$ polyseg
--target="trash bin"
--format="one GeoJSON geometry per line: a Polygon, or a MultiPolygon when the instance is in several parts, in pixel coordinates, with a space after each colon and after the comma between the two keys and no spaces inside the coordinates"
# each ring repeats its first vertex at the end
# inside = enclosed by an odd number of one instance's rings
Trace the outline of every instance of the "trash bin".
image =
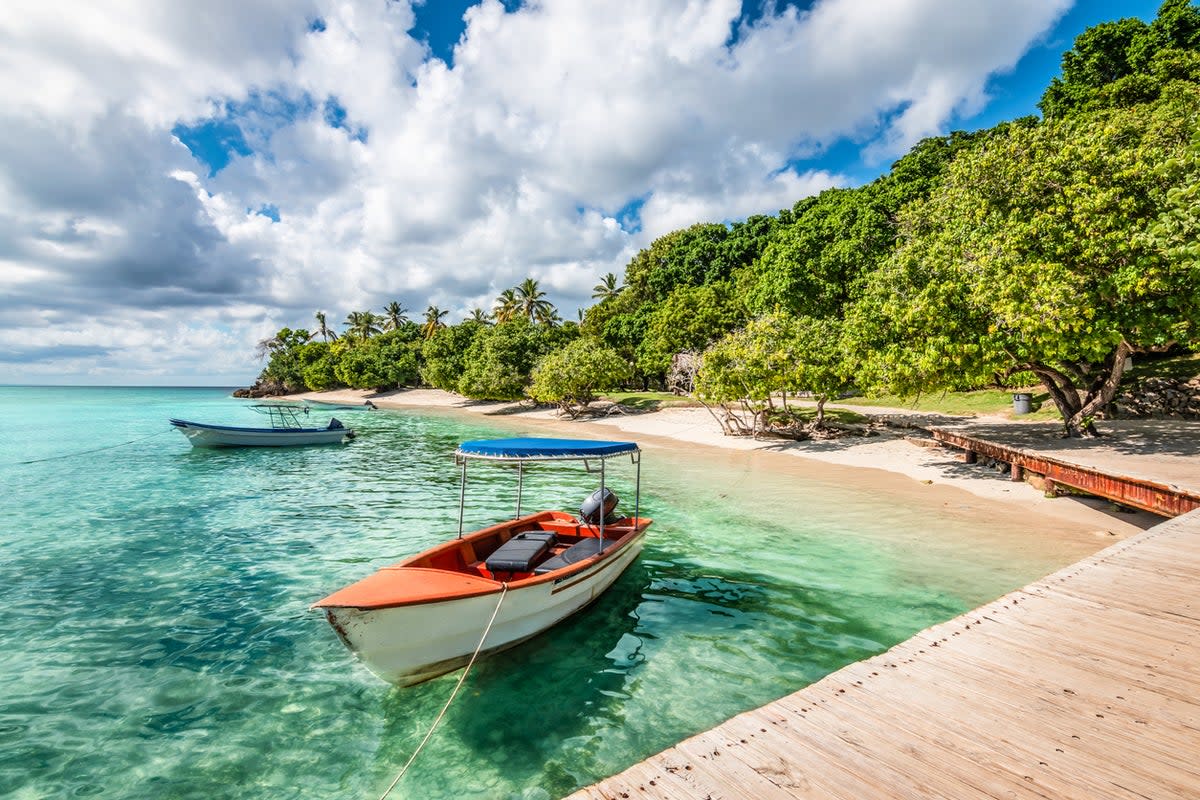
{"type": "Polygon", "coordinates": [[[1032,393],[1013,393],[1012,397],[1013,403],[1013,414],[1018,415],[1031,413],[1032,409],[1032,393]]]}

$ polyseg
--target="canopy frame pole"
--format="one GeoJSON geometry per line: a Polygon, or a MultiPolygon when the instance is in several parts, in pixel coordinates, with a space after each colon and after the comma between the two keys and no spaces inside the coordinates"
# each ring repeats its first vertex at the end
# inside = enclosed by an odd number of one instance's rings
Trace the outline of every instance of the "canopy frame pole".
{"type": "Polygon", "coordinates": [[[518,461],[518,480],[516,506],[516,513],[514,519],[520,518],[521,514],[523,479],[523,461],[518,461]]]}
{"type": "Polygon", "coordinates": [[[605,527],[605,519],[606,515],[605,508],[605,471],[606,459],[600,459],[600,502],[599,506],[600,516],[599,532],[600,548],[600,552],[603,552],[604,547],[605,527]]]}
{"type": "Polygon", "coordinates": [[[464,519],[465,497],[467,478],[467,463],[468,459],[462,457],[461,464],[460,499],[458,521],[458,539],[462,540],[464,532],[464,519]]]}
{"type": "Polygon", "coordinates": [[[635,530],[640,518],[640,449],[634,453],[631,453],[631,460],[636,466],[635,499],[635,507],[634,522],[635,530]]]}

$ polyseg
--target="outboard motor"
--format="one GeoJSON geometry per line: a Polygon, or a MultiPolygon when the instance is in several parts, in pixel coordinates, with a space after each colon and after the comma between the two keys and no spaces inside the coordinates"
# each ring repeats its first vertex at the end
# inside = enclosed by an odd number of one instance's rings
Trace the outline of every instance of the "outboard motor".
{"type": "Polygon", "coordinates": [[[580,510],[580,517],[582,521],[594,525],[599,524],[602,513],[606,525],[618,519],[613,513],[619,502],[618,496],[606,487],[603,491],[603,511],[601,511],[601,490],[597,489],[582,504],[580,510]]]}

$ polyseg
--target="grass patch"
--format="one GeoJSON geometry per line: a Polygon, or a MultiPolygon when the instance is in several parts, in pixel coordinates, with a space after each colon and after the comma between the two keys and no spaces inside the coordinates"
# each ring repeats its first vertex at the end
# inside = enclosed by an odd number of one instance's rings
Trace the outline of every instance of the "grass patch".
{"type": "Polygon", "coordinates": [[[1057,420],[1062,419],[1049,396],[1041,386],[1014,390],[987,389],[961,392],[930,393],[914,398],[907,398],[891,395],[869,397],[857,396],[842,399],[837,402],[855,405],[900,408],[915,411],[956,416],[985,415],[1012,415],[1012,394],[1016,391],[1023,391],[1032,394],[1033,414],[1020,415],[1022,419],[1057,420]]]}
{"type": "Polygon", "coordinates": [[[1123,386],[1131,381],[1149,377],[1170,378],[1182,380],[1188,380],[1194,377],[1200,376],[1200,354],[1191,354],[1180,356],[1174,356],[1163,358],[1139,355],[1134,357],[1134,365],[1123,377],[1123,386]]]}
{"type": "Polygon", "coordinates": [[[614,392],[603,395],[601,398],[630,408],[641,410],[653,410],[670,407],[700,407],[699,402],[685,395],[676,395],[670,392],[614,392]]]}

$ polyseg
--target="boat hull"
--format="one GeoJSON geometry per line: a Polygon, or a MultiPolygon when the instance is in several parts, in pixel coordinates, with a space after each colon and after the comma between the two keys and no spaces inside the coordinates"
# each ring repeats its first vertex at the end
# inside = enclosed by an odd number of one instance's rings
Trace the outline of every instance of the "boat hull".
{"type": "Polygon", "coordinates": [[[217,426],[172,419],[171,424],[185,436],[193,447],[274,447],[335,444],[355,437],[350,428],[316,428],[286,429],[242,428],[230,426],[217,426]]]}
{"type": "Polygon", "coordinates": [[[479,652],[493,653],[515,645],[542,632],[588,605],[607,589],[639,555],[644,544],[645,528],[631,535],[627,541],[582,569],[564,569],[561,577],[538,581],[515,581],[504,593],[500,582],[491,593],[384,608],[324,607],[327,618],[342,640],[372,672],[384,680],[402,686],[416,684],[464,666],[476,650],[494,611],[497,615],[479,652]]]}

